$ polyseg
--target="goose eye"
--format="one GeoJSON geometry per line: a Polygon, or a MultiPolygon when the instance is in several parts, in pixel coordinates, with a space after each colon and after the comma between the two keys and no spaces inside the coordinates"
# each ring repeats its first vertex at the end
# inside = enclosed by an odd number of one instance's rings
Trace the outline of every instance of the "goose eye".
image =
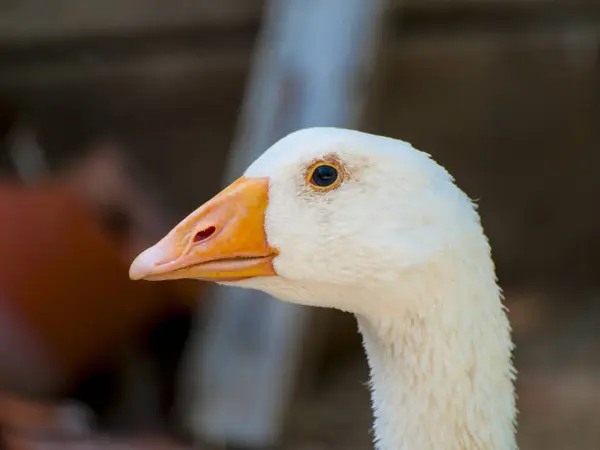
{"type": "Polygon", "coordinates": [[[338,172],[336,168],[332,166],[328,165],[322,165],[315,168],[312,175],[311,180],[312,183],[320,187],[325,187],[330,186],[335,183],[338,177],[338,172]]]}
{"type": "Polygon", "coordinates": [[[339,169],[332,165],[324,163],[320,163],[315,165],[308,173],[307,180],[314,188],[327,189],[331,189],[337,187],[337,186],[341,180],[339,169]]]}

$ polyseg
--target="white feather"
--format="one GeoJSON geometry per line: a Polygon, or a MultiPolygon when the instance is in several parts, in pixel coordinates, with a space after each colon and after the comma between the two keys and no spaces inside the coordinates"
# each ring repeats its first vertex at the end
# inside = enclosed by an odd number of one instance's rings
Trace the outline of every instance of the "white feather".
{"type": "Polygon", "coordinates": [[[380,450],[516,450],[515,433],[514,371],[511,358],[512,346],[510,327],[502,304],[489,246],[473,203],[454,183],[452,177],[428,155],[401,141],[343,129],[313,128],[295,132],[274,145],[246,170],[245,177],[269,177],[269,202],[265,224],[268,242],[281,253],[273,262],[279,277],[256,278],[231,284],[263,290],[283,300],[315,306],[333,307],[356,314],[371,369],[376,445],[380,450]],[[328,193],[316,192],[305,182],[306,165],[333,153],[348,167],[348,175],[340,187],[328,193]]]}

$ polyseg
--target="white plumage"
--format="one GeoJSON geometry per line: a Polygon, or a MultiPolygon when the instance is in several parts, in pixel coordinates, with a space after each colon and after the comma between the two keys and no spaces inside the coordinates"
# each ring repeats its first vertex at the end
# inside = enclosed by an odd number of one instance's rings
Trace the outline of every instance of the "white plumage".
{"type": "Polygon", "coordinates": [[[276,143],[245,171],[245,179],[268,179],[268,204],[263,221],[267,241],[279,254],[272,260],[276,276],[250,277],[227,284],[265,291],[284,301],[336,308],[356,314],[370,366],[376,443],[380,450],[516,450],[515,433],[514,371],[511,360],[512,346],[510,327],[503,307],[488,243],[473,203],[454,183],[450,175],[428,156],[402,141],[342,129],[314,128],[295,132],[276,143]],[[307,180],[307,170],[317,161],[334,161],[343,180],[335,189],[316,189],[307,180]]]}

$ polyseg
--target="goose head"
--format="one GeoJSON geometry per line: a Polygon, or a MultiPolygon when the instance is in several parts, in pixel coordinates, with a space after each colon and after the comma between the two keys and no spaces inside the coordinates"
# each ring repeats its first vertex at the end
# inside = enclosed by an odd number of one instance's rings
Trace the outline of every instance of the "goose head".
{"type": "MultiPolygon", "coordinates": [[[[242,177],[182,221],[161,241],[141,254],[131,266],[130,278],[155,280],[193,278],[265,291],[283,300],[318,306],[332,307],[360,314],[378,310],[377,306],[355,301],[356,295],[348,296],[349,292],[380,292],[387,289],[401,290],[403,277],[411,278],[436,260],[459,249],[469,242],[469,233],[478,233],[478,219],[468,198],[456,188],[450,175],[427,155],[402,141],[343,129],[311,128],[292,133],[272,146],[247,169],[242,177]]],[[[389,307],[400,309],[425,306],[404,304],[399,300],[393,305],[382,305],[381,312],[389,315],[389,307]]]]}

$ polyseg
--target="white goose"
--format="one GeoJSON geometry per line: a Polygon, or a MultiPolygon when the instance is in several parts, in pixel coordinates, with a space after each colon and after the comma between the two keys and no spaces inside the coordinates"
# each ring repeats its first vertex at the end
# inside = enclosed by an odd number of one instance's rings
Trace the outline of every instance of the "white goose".
{"type": "Polygon", "coordinates": [[[338,308],[356,315],[371,369],[376,448],[383,450],[516,450],[513,353],[509,323],[503,307],[488,244],[472,201],[453,183],[452,177],[426,154],[401,141],[344,129],[314,128],[297,131],[277,142],[246,170],[246,174],[181,222],[161,241],[141,254],[130,267],[130,278],[154,280],[192,278],[262,290],[282,300],[308,305],[338,308]]]}

